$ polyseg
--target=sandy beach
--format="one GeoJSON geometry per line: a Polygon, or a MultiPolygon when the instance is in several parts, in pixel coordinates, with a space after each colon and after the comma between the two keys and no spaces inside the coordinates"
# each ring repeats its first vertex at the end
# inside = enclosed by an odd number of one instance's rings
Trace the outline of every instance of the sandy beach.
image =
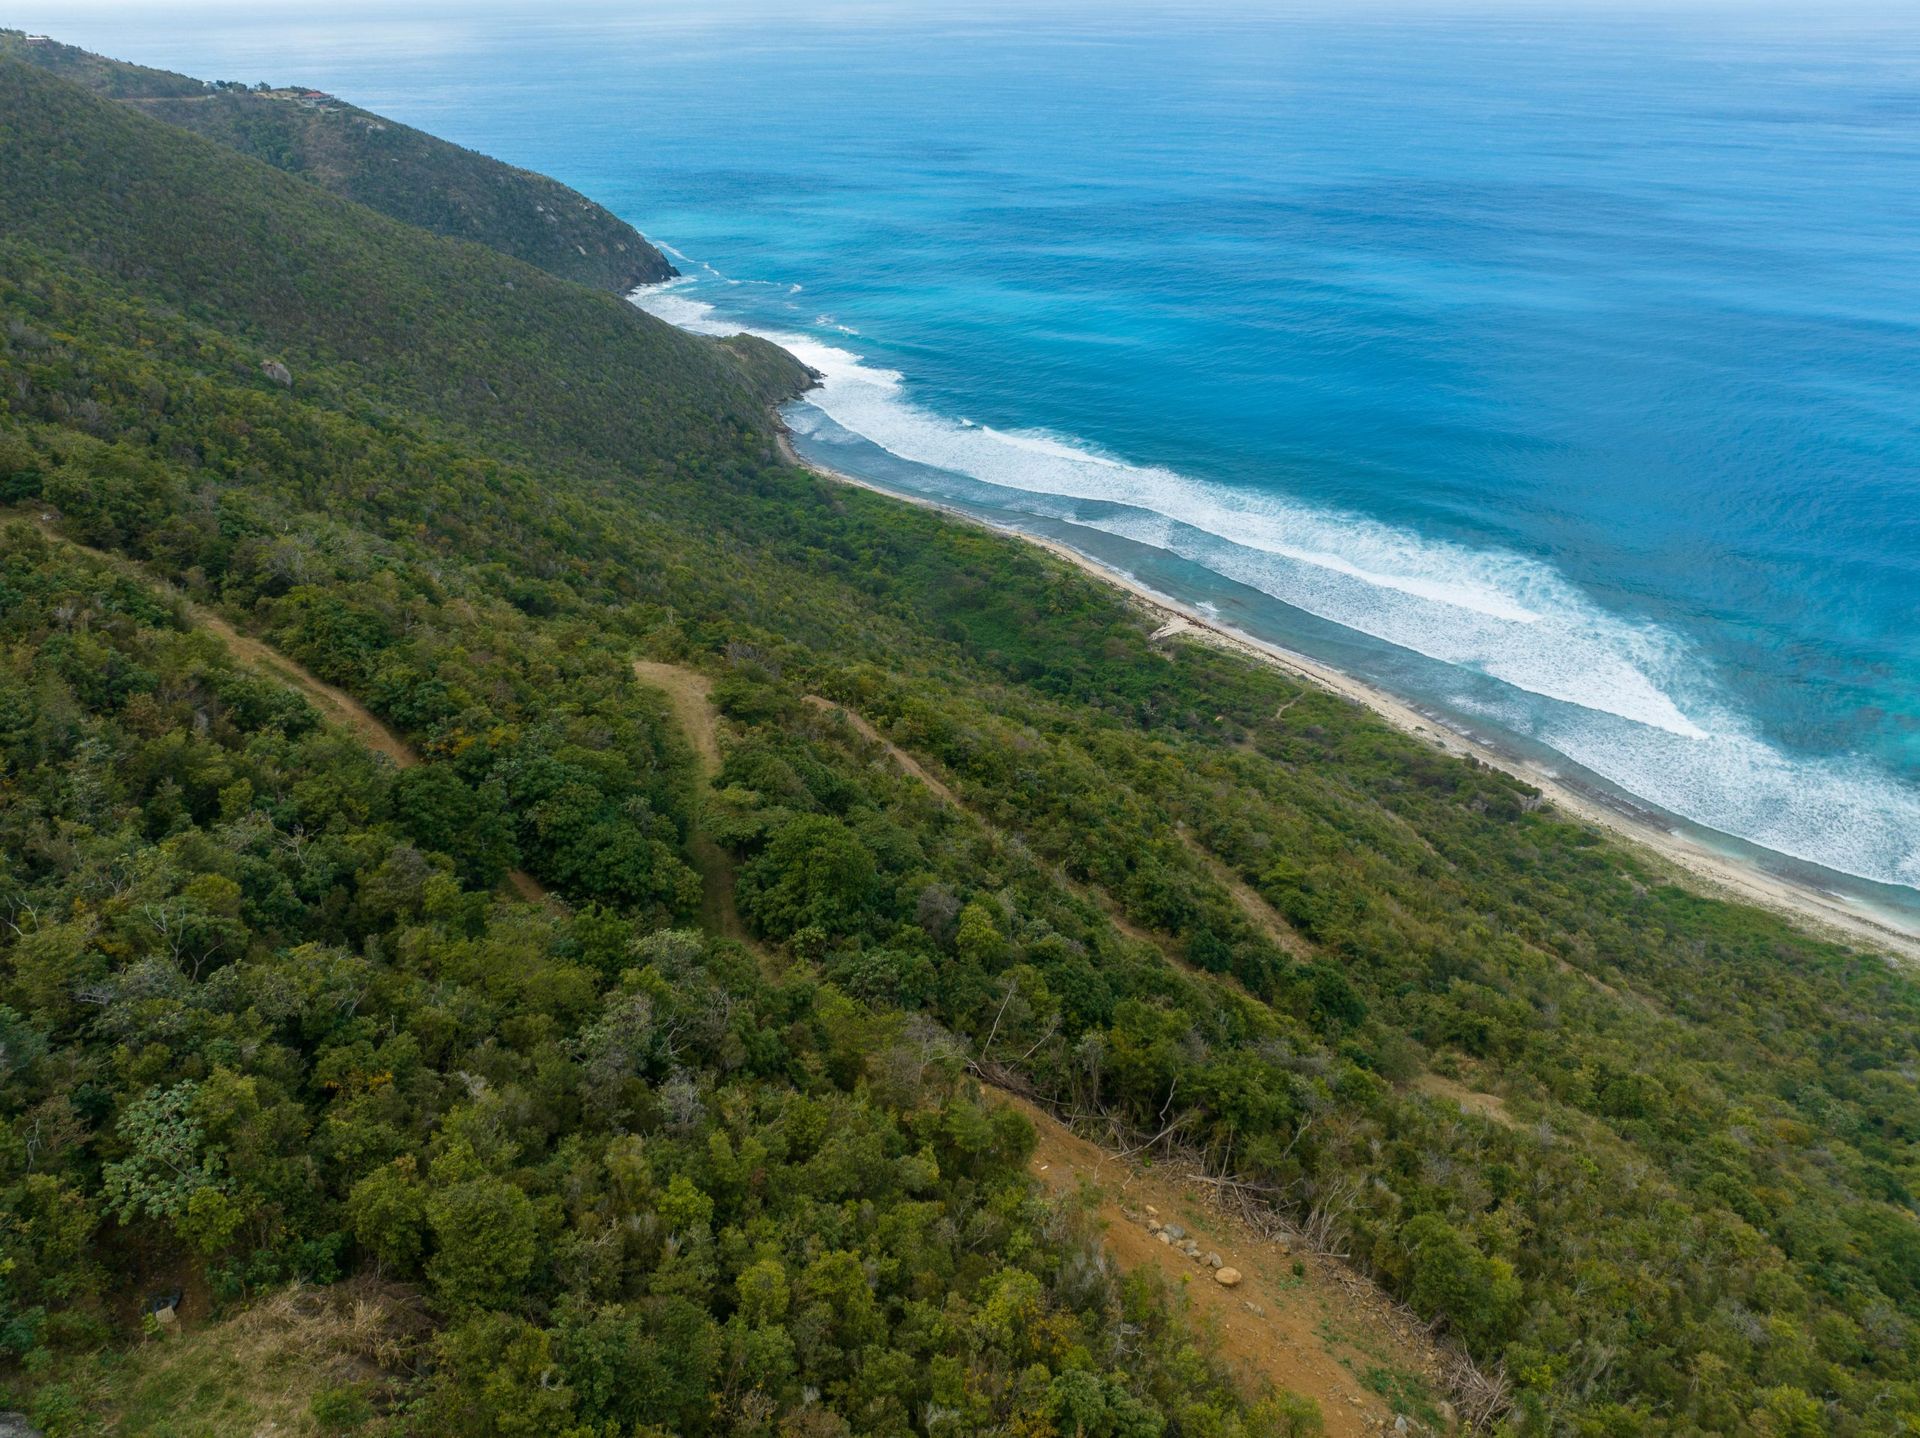
{"type": "Polygon", "coordinates": [[[803,459],[782,432],[779,443],[788,461],[831,481],[863,489],[1033,544],[1120,591],[1156,621],[1159,637],[1183,636],[1229,649],[1331,691],[1374,712],[1396,728],[1453,755],[1473,757],[1540,790],[1560,810],[1646,852],[1680,882],[1715,897],[1754,904],[1787,917],[1811,933],[1920,962],[1920,933],[1829,893],[1768,872],[1572,786],[1522,758],[1459,733],[1390,694],[1300,654],[1226,626],[1055,541],[987,521],[952,506],[893,490],[803,459]]]}

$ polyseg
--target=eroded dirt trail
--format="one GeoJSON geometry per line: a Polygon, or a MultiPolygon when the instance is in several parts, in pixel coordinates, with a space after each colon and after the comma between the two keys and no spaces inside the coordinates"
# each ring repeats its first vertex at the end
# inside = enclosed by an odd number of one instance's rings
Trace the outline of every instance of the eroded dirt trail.
{"type": "MultiPolygon", "coordinates": [[[[422,762],[416,751],[348,693],[320,679],[303,666],[254,637],[240,632],[214,612],[190,603],[186,606],[193,624],[219,638],[236,661],[255,672],[298,690],[330,721],[354,734],[365,746],[388,757],[400,769],[410,768],[422,762]]],[[[524,870],[513,869],[505,877],[505,884],[522,900],[536,904],[552,903],[551,895],[540,882],[524,870]]]]}
{"type": "MultiPolygon", "coordinates": [[[[683,666],[657,661],[637,660],[631,665],[637,681],[666,695],[675,722],[694,754],[703,797],[719,772],[722,758],[719,743],[721,717],[711,699],[712,681],[703,673],[683,666]]],[[[696,824],[688,846],[702,879],[702,924],[710,930],[750,945],[751,939],[736,909],[734,868],[727,854],[696,824]]]]}
{"type": "MultiPolygon", "coordinates": [[[[255,673],[296,690],[319,710],[324,719],[352,733],[364,746],[386,756],[399,769],[418,766],[421,757],[405,740],[345,691],[320,679],[305,667],[255,637],[241,632],[214,611],[181,599],[191,625],[216,637],[236,662],[255,673]]],[[[60,534],[44,513],[33,520],[43,535],[164,590],[165,586],[128,558],[91,547],[60,534]]],[[[531,875],[518,869],[508,872],[505,882],[518,896],[531,903],[553,903],[547,889],[531,875]]],[[[26,511],[0,512],[0,522],[12,517],[27,518],[26,511]]]]}
{"type": "Polygon", "coordinates": [[[1073,1194],[1085,1183],[1096,1188],[1107,1250],[1124,1271],[1150,1267],[1190,1301],[1193,1320],[1217,1334],[1217,1352],[1252,1397],[1271,1384],[1318,1401],[1330,1436],[1352,1438],[1393,1431],[1396,1417],[1405,1415],[1410,1433],[1449,1431],[1435,1399],[1443,1358],[1423,1331],[1365,1279],[1344,1265],[1262,1236],[1238,1218],[1208,1204],[1204,1185],[1173,1172],[1135,1166],[1080,1137],[1038,1106],[1017,1095],[989,1088],[989,1100],[1017,1108],[1029,1118],[1040,1135],[1030,1172],[1054,1194],[1073,1194]],[[1205,1262],[1193,1260],[1149,1231],[1147,1220],[1176,1225],[1242,1276],[1236,1287],[1223,1287],[1205,1262]]]}
{"type": "Polygon", "coordinates": [[[1311,959],[1313,952],[1311,946],[1272,905],[1226,863],[1203,845],[1182,826],[1178,831],[1182,842],[1226,890],[1246,917],[1284,951],[1302,959],[1311,959]]]}
{"type": "Polygon", "coordinates": [[[194,626],[215,635],[241,665],[299,691],[329,720],[353,733],[365,746],[387,756],[399,768],[410,768],[421,762],[417,753],[400,737],[345,691],[327,683],[294,661],[251,636],[242,633],[218,615],[197,605],[186,605],[194,626]]]}
{"type": "Polygon", "coordinates": [[[823,713],[841,718],[857,733],[870,742],[880,746],[901,770],[924,785],[945,804],[957,809],[965,807],[954,792],[910,754],[889,740],[861,715],[839,703],[817,695],[807,695],[804,702],[823,713]]]}

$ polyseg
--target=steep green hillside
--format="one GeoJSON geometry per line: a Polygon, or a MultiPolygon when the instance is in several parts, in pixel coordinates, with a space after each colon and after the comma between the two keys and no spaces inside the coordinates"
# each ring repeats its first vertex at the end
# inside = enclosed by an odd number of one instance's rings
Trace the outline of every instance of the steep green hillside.
{"type": "Polygon", "coordinates": [[[20,32],[0,30],[1,51],[287,171],[411,225],[497,249],[560,277],[618,293],[673,276],[675,269],[639,232],[588,198],[548,177],[516,168],[314,91],[297,88],[266,89],[235,83],[213,85],[183,75],[114,61],[52,40],[30,40],[20,32]]]}
{"type": "Polygon", "coordinates": [[[1149,1300],[1119,1288],[1019,1178],[1022,1135],[975,1104],[964,1071],[1023,1086],[1100,1131],[1241,1182],[1312,1238],[1346,1250],[1477,1359],[1516,1434],[1906,1434],[1920,1423],[1920,987],[1881,958],[1804,937],[1769,915],[1699,897],[1505,777],[1418,745],[1344,702],[1202,645],[1159,646],[1119,597],[1031,548],[793,470],[774,450],[764,400],[800,379],[484,249],[426,235],[23,65],[0,63],[0,498],[136,568],[107,566],[15,528],[0,555],[0,1102],[8,1271],[0,1334],[41,1414],[79,1414],[130,1292],[186,1273],[230,1304],[299,1276],[381,1273],[420,1292],[431,1327],[405,1388],[420,1432],[1224,1433],[1310,1421],[1242,1413],[1149,1300]],[[226,665],[151,588],[165,580],[362,699],[427,758],[398,776],[226,665]],[[709,783],[635,658],[701,669],[725,718],[709,783]],[[718,863],[753,947],[698,930],[705,866],[718,863]],[[858,712],[943,781],[951,804],[889,763],[833,706],[858,712]],[[553,913],[489,896],[519,865],[565,902],[553,913]],[[1501,1098],[1490,1118],[1427,1095],[1444,1078],[1501,1098]]]}

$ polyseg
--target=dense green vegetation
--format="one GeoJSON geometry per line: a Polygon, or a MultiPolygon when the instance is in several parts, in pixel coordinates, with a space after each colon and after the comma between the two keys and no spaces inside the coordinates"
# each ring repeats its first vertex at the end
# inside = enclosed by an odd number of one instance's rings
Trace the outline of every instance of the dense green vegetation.
{"type": "Polygon", "coordinates": [[[236,82],[209,83],[174,73],[111,60],[49,39],[30,41],[21,32],[0,30],[0,54],[8,54],[275,166],[411,225],[497,249],[565,279],[620,293],[677,274],[670,262],[636,230],[590,199],[548,177],[516,168],[317,92],[236,82]]]}
{"type": "Polygon", "coordinates": [[[7,540],[0,698],[0,1004],[6,1005],[7,1343],[30,1374],[105,1340],[112,1274],[203,1265],[224,1295],[375,1266],[425,1284],[442,1328],[409,1417],[425,1432],[776,1426],[827,1431],[1233,1432],[1244,1420],[1141,1298],[1093,1276],[1071,1221],[1036,1208],[1019,1178],[1021,1135],[970,1098],[960,1063],[1010,1075],[1075,1116],[1191,1150],[1350,1253],[1511,1384],[1514,1433],[1904,1434],[1920,1428],[1920,988],[1881,958],[1806,938],[1765,914],[1692,895],[1505,776],[1430,751],[1338,700],[1199,644],[1158,648],[1119,598],[1034,550],[782,466],[761,408],[800,377],[764,348],[716,346],[488,251],[426,236],[19,65],[0,68],[0,494],[225,613],[369,704],[429,758],[396,778],[278,693],[235,674],[142,585],[15,530],[7,540]],[[706,668],[727,719],[722,773],[706,787],[628,661],[643,654],[706,668]],[[694,932],[693,832],[724,845],[764,962],[694,932]],[[807,695],[853,708],[942,775],[963,803],[943,804],[807,695]],[[1510,1123],[1467,1117],[1416,1086],[1429,1070],[1501,1095],[1510,1123]],[[568,902],[565,916],[494,904],[486,887],[518,863],[568,902]],[[1235,900],[1227,877],[1257,889],[1278,920],[1235,900]]]}
{"type": "MultiPolygon", "coordinates": [[[[274,684],[243,674],[144,584],[16,525],[0,539],[8,803],[4,849],[18,935],[3,1024],[10,1145],[7,1342],[15,1356],[106,1340],[98,1300],[127,1272],[164,1286],[182,1262],[204,1266],[216,1295],[233,1298],[296,1277],[329,1282],[355,1261],[426,1285],[445,1321],[410,1417],[420,1431],[464,1434],[763,1431],[890,1432],[944,1409],[941,1432],[1009,1425],[1119,1435],[1253,1432],[1149,1291],[1119,1283],[1091,1250],[1082,1224],[1036,1200],[1021,1168],[1033,1136],[1025,1120],[968,1096],[958,1045],[896,1011],[878,1015],[796,967],[770,980],[744,948],[590,904],[565,917],[465,888],[456,861],[414,842],[403,778],[274,684]]],[[[42,1387],[34,1413],[59,1431],[85,1421],[85,1369],[42,1387]]]]}

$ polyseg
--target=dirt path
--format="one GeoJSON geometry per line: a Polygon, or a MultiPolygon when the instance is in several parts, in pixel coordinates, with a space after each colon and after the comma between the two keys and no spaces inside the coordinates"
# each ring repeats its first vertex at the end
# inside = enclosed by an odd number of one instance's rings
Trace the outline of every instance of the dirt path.
{"type": "Polygon", "coordinates": [[[297,690],[331,721],[351,731],[365,746],[387,756],[399,768],[410,768],[421,762],[415,750],[345,691],[319,679],[305,668],[256,639],[242,633],[218,615],[197,605],[186,605],[193,624],[220,639],[232,656],[243,666],[297,690]]]}
{"type": "MultiPolygon", "coordinates": [[[[215,636],[241,666],[299,691],[329,720],[350,730],[364,745],[386,755],[399,768],[413,767],[421,761],[413,749],[348,693],[319,679],[303,666],[250,635],[243,634],[215,612],[181,598],[190,624],[215,636]]],[[[31,514],[40,532],[48,539],[83,553],[175,598],[179,596],[163,581],[154,579],[139,564],[120,555],[89,546],[59,533],[54,527],[52,513],[31,514]]],[[[29,518],[30,509],[0,511],[0,523],[11,518],[29,518]]]]}
{"type": "MultiPolygon", "coordinates": [[[[215,612],[183,599],[182,604],[192,625],[218,638],[233,659],[243,667],[297,691],[318,709],[324,718],[352,733],[364,746],[386,756],[400,770],[416,766],[422,761],[410,745],[348,693],[324,681],[303,666],[254,637],[243,633],[215,612]]],[[[54,529],[49,514],[25,510],[0,511],[0,524],[10,518],[32,518],[43,535],[160,588],[168,588],[163,581],[157,581],[132,560],[72,540],[54,529]]],[[[531,903],[552,903],[550,894],[532,875],[517,869],[506,874],[506,882],[518,896],[531,903]]]]}
{"type": "Polygon", "coordinates": [[[942,781],[933,775],[910,754],[886,738],[860,714],[822,696],[807,695],[804,702],[824,713],[838,716],[865,739],[883,748],[900,769],[923,784],[937,797],[955,809],[965,807],[955,793],[942,781]]]}
{"type": "Polygon", "coordinates": [[[667,694],[677,723],[694,752],[704,778],[710,780],[719,772],[721,757],[718,743],[719,715],[711,700],[712,681],[705,675],[687,667],[657,661],[635,660],[632,667],[637,680],[667,694]]]}
{"type": "Polygon", "coordinates": [[[549,891],[536,879],[524,870],[514,869],[505,874],[505,881],[519,897],[531,904],[546,904],[555,903],[549,891]]]}
{"type": "Polygon", "coordinates": [[[1395,1417],[1405,1415],[1412,1433],[1451,1431],[1438,1397],[1444,1358],[1422,1331],[1366,1280],[1342,1264],[1261,1236],[1238,1218],[1208,1205],[1205,1186],[1160,1169],[1135,1167],[1081,1138],[1035,1104],[1001,1090],[987,1089],[989,1100],[1017,1108],[1032,1121],[1040,1138],[1029,1171],[1051,1193],[1074,1194],[1083,1183],[1095,1186],[1107,1250],[1124,1271],[1150,1267],[1190,1300],[1192,1320],[1217,1334],[1215,1351],[1251,1396],[1271,1385],[1313,1398],[1321,1407],[1328,1434],[1343,1438],[1393,1431],[1395,1417]],[[1196,1262],[1149,1230],[1148,1221],[1179,1226],[1198,1243],[1204,1260],[1196,1262]],[[1233,1288],[1221,1287],[1203,1257],[1211,1251],[1243,1276],[1233,1288]]]}
{"type": "MultiPolygon", "coordinates": [[[[712,681],[697,670],[658,661],[636,660],[632,666],[636,680],[665,694],[676,723],[694,753],[703,797],[720,771],[722,758],[719,743],[721,717],[711,699],[712,681]]],[[[696,824],[688,845],[702,880],[702,924],[710,930],[752,946],[752,941],[736,907],[734,866],[725,851],[696,824]]]]}
{"type": "Polygon", "coordinates": [[[1180,827],[1178,832],[1183,843],[1227,891],[1246,917],[1284,951],[1303,959],[1312,958],[1313,949],[1266,900],[1223,861],[1208,850],[1184,828],[1180,827]]]}
{"type": "MultiPolygon", "coordinates": [[[[365,746],[388,757],[399,769],[407,769],[422,762],[416,751],[348,693],[320,679],[301,665],[252,636],[241,633],[218,614],[188,602],[187,609],[193,624],[220,639],[237,663],[297,690],[329,720],[353,733],[365,746]]],[[[513,869],[505,877],[506,884],[524,901],[536,904],[552,903],[551,895],[539,881],[523,870],[513,869]]]]}
{"type": "MultiPolygon", "coordinates": [[[[804,702],[824,714],[837,717],[863,738],[880,747],[901,771],[923,783],[942,803],[968,814],[988,829],[996,828],[992,821],[971,807],[908,752],[885,737],[861,714],[822,696],[807,695],[804,702]]],[[[1058,867],[1052,871],[1056,882],[1098,908],[1118,933],[1154,949],[1170,964],[1187,973],[1226,985],[1247,998],[1253,998],[1232,975],[1210,974],[1191,965],[1181,955],[1173,941],[1153,933],[1130,920],[1113,897],[1103,889],[1074,880],[1058,867]]],[[[1305,952],[1305,945],[1255,893],[1240,884],[1246,895],[1241,905],[1259,905],[1267,917],[1249,907],[1249,916],[1275,937],[1276,941],[1296,952],[1305,952]]],[[[1221,882],[1233,890],[1232,875],[1216,860],[1211,861],[1221,882]]],[[[1212,858],[1195,845],[1195,853],[1205,860],[1212,858]]]]}

